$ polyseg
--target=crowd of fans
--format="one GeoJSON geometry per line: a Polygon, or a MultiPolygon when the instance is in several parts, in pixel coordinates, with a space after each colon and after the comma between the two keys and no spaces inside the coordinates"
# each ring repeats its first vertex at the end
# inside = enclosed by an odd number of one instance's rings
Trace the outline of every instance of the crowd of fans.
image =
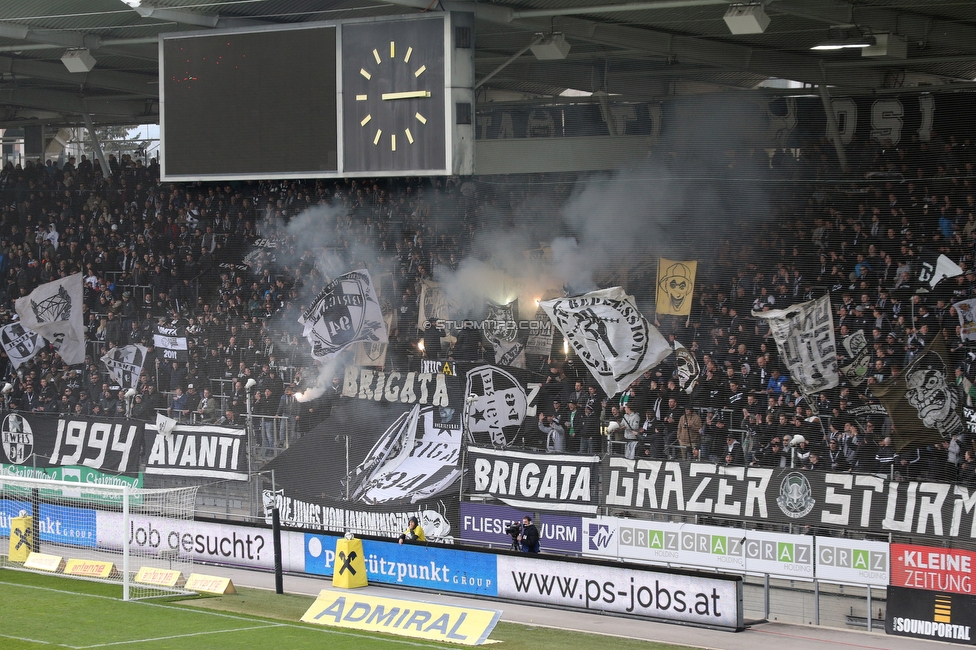
{"type": "MultiPolygon", "coordinates": [[[[236,423],[244,418],[247,380],[256,380],[251,413],[287,419],[289,436],[300,435],[328,415],[337,398],[334,392],[312,401],[299,401],[312,365],[297,319],[305,302],[324,285],[331,270],[322,268],[323,253],[335,259],[335,269],[369,268],[383,290],[384,302],[398,315],[386,364],[399,367],[412,355],[492,360],[491,346],[483,340],[467,350],[451,350],[449,339],[431,338],[417,328],[420,283],[478,253],[476,239],[497,229],[516,229],[529,220],[559,222],[558,208],[570,195],[576,175],[459,180],[455,178],[162,183],[158,165],[124,156],[109,158],[109,171],[86,159],[4,166],[0,177],[0,325],[13,318],[13,301],[45,281],[83,272],[89,357],[84,366],[66,367],[50,348],[19,368],[4,368],[6,408],[32,411],[154,418],[157,409],[193,421],[236,423]],[[108,378],[99,358],[107,349],[134,343],[150,347],[132,404],[108,378]],[[187,329],[189,362],[166,362],[152,345],[156,323],[187,329]],[[314,250],[287,226],[304,210],[323,206],[321,229],[329,235],[326,250],[314,250]],[[548,214],[536,213],[539,191],[547,193],[548,214]]],[[[852,170],[841,173],[826,142],[812,142],[795,152],[746,151],[716,167],[728,182],[744,175],[760,183],[769,179],[768,215],[734,217],[695,233],[700,262],[692,316],[655,318],[661,332],[687,346],[702,368],[695,391],[680,387],[673,358],[647,374],[622,395],[602,396],[579,362],[529,357],[529,370],[544,373],[540,421],[524,425],[530,443],[570,452],[615,451],[636,457],[703,459],[738,465],[790,466],[976,482],[973,439],[967,434],[934,446],[896,452],[890,443],[890,420],[870,410],[873,386],[891,377],[939,334],[946,335],[962,400],[970,400],[976,356],[961,338],[953,303],[976,295],[973,254],[976,237],[976,188],[971,186],[976,146],[934,133],[931,141],[905,140],[897,146],[856,140],[849,149],[852,170]],[[863,328],[871,349],[870,376],[862,386],[843,385],[806,400],[786,374],[767,326],[751,317],[752,310],[783,307],[830,292],[838,343],[846,334],[863,328]],[[927,294],[915,294],[911,282],[922,250],[943,252],[967,271],[927,294]],[[807,442],[789,445],[799,433],[807,442]]],[[[698,163],[669,151],[653,155],[663,167],[698,163]]],[[[255,434],[267,447],[282,443],[262,428],[255,434]]],[[[631,287],[649,316],[647,287],[631,287]]]]}

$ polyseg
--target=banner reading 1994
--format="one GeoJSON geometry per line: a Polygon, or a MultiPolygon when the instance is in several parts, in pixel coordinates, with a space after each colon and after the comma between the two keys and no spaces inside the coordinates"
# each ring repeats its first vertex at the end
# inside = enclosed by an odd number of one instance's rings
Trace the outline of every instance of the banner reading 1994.
{"type": "Polygon", "coordinates": [[[40,468],[82,466],[110,474],[137,474],[139,467],[139,460],[145,425],[140,421],[120,419],[104,420],[90,418],[22,413],[8,413],[0,424],[0,461],[13,465],[40,468]]]}

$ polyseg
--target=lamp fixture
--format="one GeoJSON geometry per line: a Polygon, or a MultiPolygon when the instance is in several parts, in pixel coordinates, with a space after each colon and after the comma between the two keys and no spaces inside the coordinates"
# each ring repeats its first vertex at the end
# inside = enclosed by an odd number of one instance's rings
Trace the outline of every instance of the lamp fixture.
{"type": "Polygon", "coordinates": [[[551,33],[543,36],[542,40],[530,47],[533,54],[538,60],[561,60],[566,58],[572,46],[566,41],[565,36],[561,33],[551,33]]]}
{"type": "Polygon", "coordinates": [[[89,49],[68,49],[60,59],[69,72],[74,73],[85,73],[89,72],[96,66],[96,60],[91,55],[89,49]]]}
{"type": "Polygon", "coordinates": [[[746,4],[731,4],[723,17],[731,33],[735,35],[752,34],[763,34],[770,22],[769,16],[765,13],[763,3],[750,3],[746,4]]]}
{"type": "Polygon", "coordinates": [[[833,38],[813,46],[811,50],[827,51],[847,49],[861,49],[873,47],[877,44],[877,39],[872,35],[860,36],[841,38],[833,38]]]}

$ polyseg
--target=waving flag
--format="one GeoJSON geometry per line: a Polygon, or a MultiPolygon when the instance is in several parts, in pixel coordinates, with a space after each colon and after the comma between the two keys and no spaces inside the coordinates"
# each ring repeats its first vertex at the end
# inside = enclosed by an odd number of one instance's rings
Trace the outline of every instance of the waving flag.
{"type": "Polygon", "coordinates": [[[782,360],[787,366],[790,378],[800,386],[805,393],[812,394],[836,386],[839,382],[838,366],[831,307],[828,294],[820,298],[784,309],[759,312],[752,311],[754,317],[768,320],[782,360]]]}
{"type": "Polygon", "coordinates": [[[65,363],[72,365],[85,362],[85,331],[82,319],[83,287],[81,273],[40,285],[27,296],[16,301],[15,308],[25,329],[38,334],[48,341],[52,343],[65,363]]]}
{"type": "Polygon", "coordinates": [[[298,320],[303,326],[303,334],[312,346],[312,356],[321,360],[328,359],[356,342],[388,343],[388,335],[381,308],[367,270],[361,269],[339,276],[329,283],[298,320]]]}
{"type": "Polygon", "coordinates": [[[632,296],[627,295],[620,286],[576,296],[544,301],[541,306],[609,396],[624,390],[644,372],[656,366],[673,351],[667,340],[639,312],[632,296]]]}

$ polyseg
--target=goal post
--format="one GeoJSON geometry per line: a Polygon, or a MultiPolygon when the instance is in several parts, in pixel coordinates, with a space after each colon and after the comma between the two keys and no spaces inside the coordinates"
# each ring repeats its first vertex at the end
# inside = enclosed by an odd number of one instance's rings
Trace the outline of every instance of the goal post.
{"type": "Polygon", "coordinates": [[[194,516],[197,486],[166,489],[145,489],[122,485],[97,484],[21,477],[0,473],[0,568],[49,572],[76,578],[120,584],[124,600],[163,596],[183,592],[183,585],[193,568],[191,550],[181,543],[179,531],[187,529],[194,516]],[[31,551],[38,553],[27,563],[31,551]]]}

